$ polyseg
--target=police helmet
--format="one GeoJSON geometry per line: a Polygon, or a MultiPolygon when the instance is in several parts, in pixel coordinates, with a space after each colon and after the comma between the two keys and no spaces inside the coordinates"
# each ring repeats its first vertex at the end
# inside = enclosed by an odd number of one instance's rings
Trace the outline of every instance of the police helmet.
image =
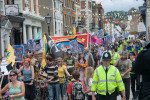
{"type": "Polygon", "coordinates": [[[111,54],[108,52],[104,52],[103,55],[102,59],[103,57],[103,60],[111,60],[111,54]]]}

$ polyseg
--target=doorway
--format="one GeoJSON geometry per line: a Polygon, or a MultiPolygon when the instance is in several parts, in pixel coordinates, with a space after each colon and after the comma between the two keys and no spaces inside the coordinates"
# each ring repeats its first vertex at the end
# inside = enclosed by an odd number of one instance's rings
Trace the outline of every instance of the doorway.
{"type": "Polygon", "coordinates": [[[14,35],[14,45],[20,45],[21,44],[20,31],[21,30],[14,29],[13,33],[14,35]]]}

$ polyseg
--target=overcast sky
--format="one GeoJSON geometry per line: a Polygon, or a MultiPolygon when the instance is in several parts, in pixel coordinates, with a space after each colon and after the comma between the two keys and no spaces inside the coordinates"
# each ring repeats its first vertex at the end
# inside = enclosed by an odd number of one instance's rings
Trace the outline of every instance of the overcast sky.
{"type": "Polygon", "coordinates": [[[133,7],[138,9],[138,7],[143,5],[144,1],[145,0],[94,0],[98,3],[102,2],[102,6],[103,6],[105,13],[110,11],[114,11],[114,10],[118,11],[122,10],[127,11],[133,7]]]}

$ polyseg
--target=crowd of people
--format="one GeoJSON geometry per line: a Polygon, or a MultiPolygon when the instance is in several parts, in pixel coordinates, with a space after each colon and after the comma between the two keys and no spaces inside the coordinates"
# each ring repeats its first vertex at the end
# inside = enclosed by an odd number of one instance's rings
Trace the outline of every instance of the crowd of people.
{"type": "Polygon", "coordinates": [[[36,66],[43,72],[47,73],[47,78],[43,80],[45,80],[47,84],[48,96],[48,100],[65,100],[65,95],[64,97],[65,90],[68,94],[69,100],[85,100],[85,98],[88,100],[117,100],[117,96],[121,93],[122,100],[130,100],[130,85],[132,91],[133,99],[136,99],[140,90],[140,74],[135,74],[133,66],[137,65],[135,62],[138,55],[144,48],[145,50],[146,43],[145,39],[141,39],[133,40],[133,38],[129,39],[125,38],[117,39],[115,41],[105,45],[101,44],[97,45],[98,44],[93,44],[90,48],[86,47],[83,52],[78,52],[78,58],[73,56],[71,50],[68,49],[63,58],[54,59],[48,54],[45,59],[47,65],[43,68],[41,68],[41,59],[35,58],[33,53],[28,53],[26,57],[25,55],[22,63],[16,65],[9,75],[8,80],[1,74],[0,76],[1,88],[0,93],[5,96],[9,90],[11,100],[12,99],[17,100],[35,100],[35,85],[34,80],[35,76],[34,71],[35,73],[34,67],[36,66]],[[67,89],[64,88],[65,80],[65,76],[68,76],[72,78],[68,84],[67,89]],[[38,62],[38,64],[35,63],[38,62]]]}

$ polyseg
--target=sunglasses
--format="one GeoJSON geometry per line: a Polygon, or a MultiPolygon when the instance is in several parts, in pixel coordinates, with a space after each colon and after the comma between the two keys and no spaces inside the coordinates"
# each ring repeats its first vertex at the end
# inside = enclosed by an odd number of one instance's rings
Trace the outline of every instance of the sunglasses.
{"type": "Polygon", "coordinates": [[[16,76],[16,74],[11,74],[13,75],[9,75],[11,76],[9,77],[16,76]]]}

